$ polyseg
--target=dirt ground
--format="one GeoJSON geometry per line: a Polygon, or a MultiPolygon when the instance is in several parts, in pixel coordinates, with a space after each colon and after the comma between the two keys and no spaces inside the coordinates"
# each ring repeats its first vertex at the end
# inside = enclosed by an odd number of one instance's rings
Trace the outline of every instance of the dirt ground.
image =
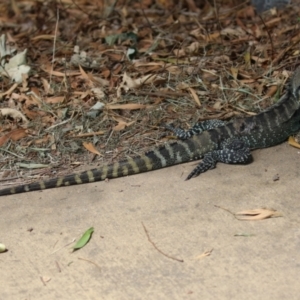
{"type": "Polygon", "coordinates": [[[190,163],[152,172],[110,181],[4,197],[0,199],[0,212],[1,241],[9,250],[1,255],[1,299],[148,299],[299,299],[300,250],[300,229],[299,218],[300,204],[298,196],[300,160],[299,151],[285,143],[279,146],[254,152],[254,162],[247,166],[234,166],[219,164],[217,168],[187,182],[183,180],[196,163],[190,163]],[[240,221],[228,212],[216,206],[220,206],[234,212],[264,207],[273,208],[281,212],[284,217],[255,221],[240,221]],[[96,229],[89,243],[77,252],[71,253],[71,242],[92,225],[96,229]],[[212,251],[209,256],[200,256],[207,251],[212,251]]]}

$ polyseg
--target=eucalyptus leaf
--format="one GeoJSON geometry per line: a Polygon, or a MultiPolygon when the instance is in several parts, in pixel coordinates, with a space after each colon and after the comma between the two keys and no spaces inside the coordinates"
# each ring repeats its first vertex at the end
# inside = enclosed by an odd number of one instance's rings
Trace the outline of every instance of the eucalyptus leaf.
{"type": "Polygon", "coordinates": [[[73,248],[73,251],[75,251],[82,248],[83,247],[88,243],[91,237],[93,232],[94,232],[94,228],[92,227],[88,229],[77,242],[73,248]]]}

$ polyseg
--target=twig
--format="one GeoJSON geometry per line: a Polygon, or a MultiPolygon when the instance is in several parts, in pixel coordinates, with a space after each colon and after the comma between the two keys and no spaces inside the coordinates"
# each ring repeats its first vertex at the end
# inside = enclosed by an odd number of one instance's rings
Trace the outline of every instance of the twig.
{"type": "Polygon", "coordinates": [[[20,156],[8,150],[4,149],[1,149],[0,147],[0,151],[6,152],[19,158],[24,159],[24,156],[20,156]]]}
{"type": "Polygon", "coordinates": [[[184,260],[173,257],[165,253],[157,247],[151,239],[147,230],[144,224],[143,223],[142,221],[142,225],[147,236],[148,240],[158,252],[170,259],[175,260],[179,262],[184,262],[184,260]]]}
{"type": "Polygon", "coordinates": [[[51,255],[66,247],[73,243],[75,243],[73,242],[77,239],[74,238],[71,242],[63,246],[62,247],[57,249],[50,254],[51,255]]]}
{"type": "Polygon", "coordinates": [[[69,120],[70,122],[72,118],[68,118],[70,119],[61,122],[57,124],[53,125],[46,129],[44,130],[46,131],[50,131],[52,129],[61,125],[63,125],[69,122],[69,120]]]}
{"type": "Polygon", "coordinates": [[[81,260],[89,262],[93,264],[101,270],[101,267],[94,262],[90,260],[84,258],[78,257],[79,260],[81,260]]]}
{"type": "Polygon", "coordinates": [[[230,210],[217,205],[213,205],[216,207],[224,210],[230,213],[231,214],[237,219],[236,214],[230,211],[230,210]]]}
{"type": "Polygon", "coordinates": [[[52,70],[50,74],[50,77],[49,84],[51,87],[52,76],[53,66],[55,58],[56,41],[57,37],[58,28],[59,18],[59,8],[57,8],[57,18],[56,22],[54,38],[53,43],[53,47],[52,62],[51,67],[52,65],[52,70]]]}
{"type": "Polygon", "coordinates": [[[271,56],[273,60],[274,57],[274,47],[272,38],[266,24],[265,23],[263,19],[259,13],[258,16],[261,20],[264,25],[268,36],[271,44],[271,56]]]}
{"type": "MultiPolygon", "coordinates": [[[[73,5],[78,9],[89,17],[90,17],[90,14],[84,11],[80,6],[76,4],[74,0],[72,0],[73,5]]],[[[61,2],[62,4],[62,1],[61,2]]]]}
{"type": "Polygon", "coordinates": [[[95,132],[92,132],[86,133],[75,135],[71,136],[75,138],[89,137],[97,135],[101,135],[105,134],[105,131],[99,131],[95,132]]]}
{"type": "Polygon", "coordinates": [[[273,60],[271,64],[274,65],[284,56],[286,52],[287,52],[296,45],[300,42],[300,37],[295,43],[282,50],[277,57],[273,60]]]}
{"type": "Polygon", "coordinates": [[[55,263],[59,273],[61,272],[61,269],[58,262],[56,260],[55,263]]]}

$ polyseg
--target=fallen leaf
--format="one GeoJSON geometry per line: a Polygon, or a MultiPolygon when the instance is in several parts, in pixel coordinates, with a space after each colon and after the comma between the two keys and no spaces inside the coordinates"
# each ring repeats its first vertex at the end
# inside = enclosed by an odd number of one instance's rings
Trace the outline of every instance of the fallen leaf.
{"type": "Polygon", "coordinates": [[[77,242],[73,248],[73,251],[80,249],[86,245],[89,241],[94,231],[94,228],[92,227],[88,229],[77,242]]]}
{"type": "Polygon", "coordinates": [[[83,146],[89,151],[92,153],[97,154],[97,155],[102,156],[101,154],[95,147],[92,143],[83,142],[83,146]]]}
{"type": "Polygon", "coordinates": [[[278,217],[282,217],[282,214],[276,211],[276,210],[264,208],[259,208],[261,209],[247,210],[235,213],[235,216],[238,220],[253,221],[261,220],[269,218],[278,217]]]}
{"type": "Polygon", "coordinates": [[[11,87],[12,88],[9,88],[6,92],[0,93],[0,98],[1,98],[6,95],[10,95],[18,86],[18,83],[14,83],[11,87]]]}
{"type": "Polygon", "coordinates": [[[135,89],[143,85],[149,85],[154,83],[155,82],[160,81],[164,81],[165,79],[155,74],[150,74],[134,79],[131,77],[125,72],[123,76],[122,81],[117,90],[117,98],[120,98],[121,96],[121,92],[122,88],[125,92],[127,92],[131,89],[135,89]]]}
{"type": "Polygon", "coordinates": [[[52,66],[50,65],[46,65],[48,66],[42,66],[41,69],[46,72],[54,76],[61,77],[70,76],[74,76],[81,75],[81,73],[79,72],[71,71],[61,72],[52,70],[52,66]]]}
{"type": "Polygon", "coordinates": [[[37,36],[31,38],[32,41],[39,40],[53,40],[55,37],[55,35],[43,34],[45,35],[41,35],[37,36]]]}
{"type": "Polygon", "coordinates": [[[28,135],[27,130],[23,128],[19,128],[11,131],[3,136],[0,137],[0,147],[4,145],[9,139],[12,139],[13,141],[17,141],[24,137],[28,135]]]}
{"type": "Polygon", "coordinates": [[[42,279],[44,282],[48,282],[52,279],[50,277],[46,276],[42,276],[42,279]]]}
{"type": "Polygon", "coordinates": [[[45,102],[49,104],[63,103],[65,99],[65,96],[58,96],[54,97],[49,97],[45,99],[45,102]]]}
{"type": "Polygon", "coordinates": [[[193,88],[189,87],[189,90],[194,100],[198,107],[201,107],[201,103],[197,94],[196,93],[196,92],[193,88]]]}
{"type": "Polygon", "coordinates": [[[17,141],[28,135],[27,132],[27,130],[23,128],[17,128],[19,129],[12,130],[10,133],[10,137],[13,141],[17,141]]]}

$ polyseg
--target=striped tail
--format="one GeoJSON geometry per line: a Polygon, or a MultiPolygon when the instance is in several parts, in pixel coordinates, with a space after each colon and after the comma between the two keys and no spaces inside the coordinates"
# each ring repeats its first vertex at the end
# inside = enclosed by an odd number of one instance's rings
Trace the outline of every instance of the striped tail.
{"type": "Polygon", "coordinates": [[[123,161],[118,162],[108,165],[76,174],[73,174],[52,179],[4,189],[0,191],[0,196],[9,195],[19,193],[60,187],[81,184],[88,183],[135,174],[163,168],[192,160],[200,157],[201,155],[199,148],[199,142],[196,138],[183,141],[179,141],[175,143],[165,145],[155,150],[148,152],[143,155],[137,156],[133,158],[128,158],[123,161]]]}

